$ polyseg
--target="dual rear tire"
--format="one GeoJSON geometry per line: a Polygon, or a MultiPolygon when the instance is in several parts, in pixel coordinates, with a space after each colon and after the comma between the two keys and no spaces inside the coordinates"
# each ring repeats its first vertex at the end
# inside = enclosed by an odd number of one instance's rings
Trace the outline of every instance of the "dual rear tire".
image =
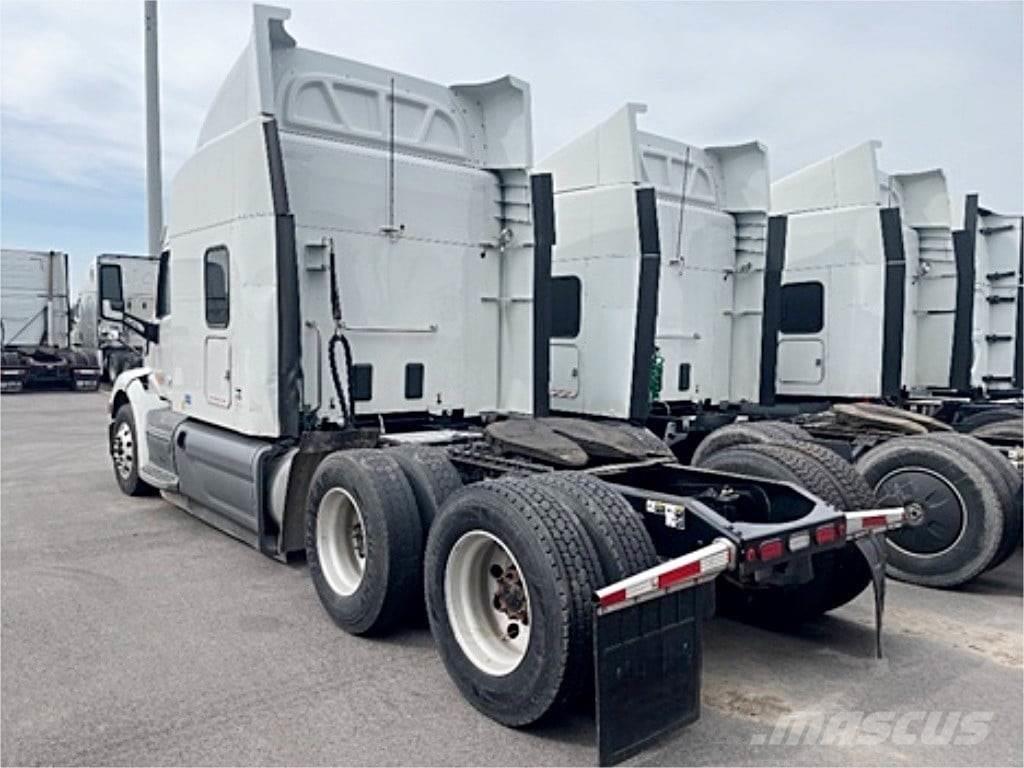
{"type": "MultiPolygon", "coordinates": [[[[719,604],[721,612],[756,623],[774,626],[788,626],[812,619],[845,604],[860,594],[871,583],[871,570],[855,545],[849,544],[842,548],[816,554],[810,558],[814,576],[803,584],[759,588],[741,587],[725,579],[719,582],[719,604]]],[[[804,488],[838,510],[851,511],[875,506],[874,494],[850,464],[825,447],[792,439],[786,442],[735,444],[706,456],[701,465],[705,468],[788,482],[804,488]]],[[[775,440],[787,433],[771,430],[768,435],[775,440]]],[[[798,438],[799,434],[789,431],[790,438],[798,438]]]]}
{"type": "Polygon", "coordinates": [[[393,630],[417,604],[421,589],[419,579],[422,561],[423,531],[414,494],[399,464],[384,451],[367,449],[334,452],[322,460],[311,480],[306,512],[306,552],[311,579],[324,609],[339,627],[354,635],[374,635],[393,630]]]}
{"type": "Polygon", "coordinates": [[[858,468],[875,491],[882,505],[907,505],[911,512],[908,524],[887,536],[887,573],[897,579],[927,586],[947,588],[961,586],[1007,559],[1019,543],[1021,531],[1020,477],[999,452],[971,436],[953,433],[932,433],[925,435],[889,440],[858,459],[858,468]]]}
{"type": "Polygon", "coordinates": [[[639,516],[620,495],[596,478],[573,472],[557,472],[526,479],[509,479],[473,484],[451,497],[435,520],[427,542],[425,558],[425,594],[431,630],[447,671],[468,702],[488,716],[508,726],[524,726],[546,719],[592,691],[592,653],[593,591],[658,563],[653,544],[639,516]]]}
{"type": "Polygon", "coordinates": [[[307,508],[306,546],[311,578],[323,606],[338,626],[355,635],[378,635],[398,627],[403,618],[420,612],[425,601],[430,627],[446,669],[466,700],[490,717],[509,726],[526,726],[560,711],[591,689],[593,594],[596,589],[658,563],[654,547],[640,517],[624,499],[599,480],[579,473],[552,473],[528,479],[504,479],[465,486],[443,452],[404,448],[389,450],[350,450],[325,457],[312,478],[307,508]]]}
{"type": "Polygon", "coordinates": [[[811,436],[794,425],[777,422],[752,422],[724,427],[707,438],[694,456],[700,465],[796,482],[838,508],[846,511],[881,506],[905,506],[911,511],[907,526],[887,536],[887,574],[900,580],[932,587],[957,587],[1005,561],[1020,543],[1022,527],[1021,475],[996,449],[971,435],[947,431],[890,439],[859,457],[852,477],[848,463],[825,447],[806,442],[811,436]],[[765,457],[776,443],[802,451],[822,463],[828,480],[818,477],[795,481],[765,457]],[[830,495],[838,485],[839,496],[830,495]],[[790,441],[781,439],[788,430],[790,441]]]}

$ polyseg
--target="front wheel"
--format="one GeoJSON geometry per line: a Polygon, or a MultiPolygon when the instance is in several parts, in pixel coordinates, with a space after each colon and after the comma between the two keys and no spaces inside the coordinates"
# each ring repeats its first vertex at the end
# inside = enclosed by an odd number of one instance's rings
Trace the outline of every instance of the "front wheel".
{"type": "Polygon", "coordinates": [[[130,496],[140,496],[152,494],[154,489],[138,476],[138,443],[136,427],[132,410],[130,404],[125,403],[117,411],[110,432],[110,452],[113,464],[115,478],[122,492],[130,496]]]}

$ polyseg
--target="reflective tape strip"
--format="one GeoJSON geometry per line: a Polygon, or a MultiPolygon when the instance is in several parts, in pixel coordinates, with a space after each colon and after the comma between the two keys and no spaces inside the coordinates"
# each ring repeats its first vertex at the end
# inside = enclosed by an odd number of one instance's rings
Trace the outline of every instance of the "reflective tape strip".
{"type": "Polygon", "coordinates": [[[716,539],[713,543],[687,555],[670,560],[660,565],[602,588],[595,593],[595,599],[601,611],[622,607],[634,601],[650,599],[665,593],[707,581],[731,567],[735,562],[735,546],[723,539],[716,539]]]}
{"type": "Polygon", "coordinates": [[[845,514],[846,520],[847,540],[869,533],[896,529],[902,526],[905,520],[905,512],[903,507],[849,512],[845,514]]]}

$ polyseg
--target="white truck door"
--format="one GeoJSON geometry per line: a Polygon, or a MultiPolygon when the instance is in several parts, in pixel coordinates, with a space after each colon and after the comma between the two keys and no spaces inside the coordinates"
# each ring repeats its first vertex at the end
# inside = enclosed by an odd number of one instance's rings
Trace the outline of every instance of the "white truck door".
{"type": "Polygon", "coordinates": [[[206,336],[204,347],[204,390],[207,403],[229,409],[232,398],[232,373],[229,294],[230,276],[229,253],[227,247],[219,246],[207,250],[204,256],[204,297],[206,326],[211,329],[223,329],[221,333],[214,332],[206,336]]]}
{"type": "Polygon", "coordinates": [[[779,342],[778,351],[778,377],[781,384],[818,384],[823,381],[824,373],[824,343],[818,339],[783,339],[779,342]]]}
{"type": "Polygon", "coordinates": [[[822,270],[813,270],[806,273],[803,280],[784,284],[781,289],[780,339],[778,345],[778,379],[780,384],[821,384],[824,378],[825,346],[826,330],[824,298],[825,294],[825,284],[829,282],[828,273],[822,270]]]}
{"type": "Polygon", "coordinates": [[[562,340],[553,340],[551,346],[551,378],[550,393],[552,398],[575,398],[579,393],[579,368],[580,362],[578,345],[574,342],[569,342],[562,340]]]}
{"type": "Polygon", "coordinates": [[[222,336],[208,336],[205,341],[204,352],[204,390],[207,401],[211,404],[226,408],[231,405],[231,347],[229,339],[222,336]]]}

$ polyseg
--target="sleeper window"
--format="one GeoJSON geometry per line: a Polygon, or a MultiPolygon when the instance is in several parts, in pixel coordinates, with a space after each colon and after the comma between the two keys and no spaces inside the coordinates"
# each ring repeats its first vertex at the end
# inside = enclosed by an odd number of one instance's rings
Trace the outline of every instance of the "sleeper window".
{"type": "Polygon", "coordinates": [[[781,309],[780,332],[790,334],[805,334],[821,332],[824,324],[824,289],[822,283],[814,281],[785,284],[781,289],[781,309]]]}
{"type": "Polygon", "coordinates": [[[571,339],[579,335],[581,324],[581,280],[575,276],[565,276],[552,279],[551,284],[551,334],[553,338],[571,339]]]}
{"type": "Polygon", "coordinates": [[[204,279],[205,313],[207,325],[212,328],[227,328],[230,319],[229,306],[229,255],[226,247],[220,246],[208,250],[204,257],[204,279]]]}

